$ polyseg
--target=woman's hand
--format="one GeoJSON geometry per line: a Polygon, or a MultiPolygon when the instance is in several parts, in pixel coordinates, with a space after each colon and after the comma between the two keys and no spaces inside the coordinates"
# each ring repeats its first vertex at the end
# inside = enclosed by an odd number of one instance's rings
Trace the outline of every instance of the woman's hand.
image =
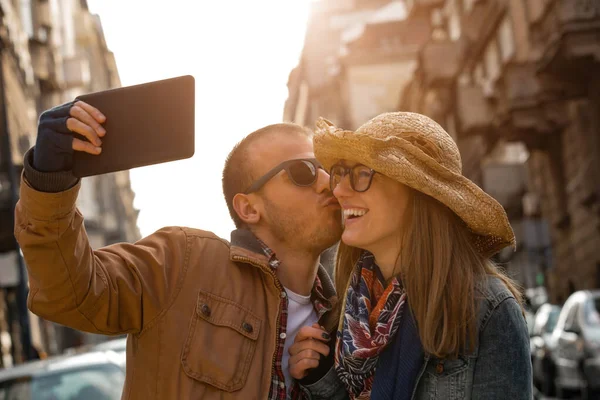
{"type": "Polygon", "coordinates": [[[300,329],[292,345],[289,349],[290,356],[289,363],[289,368],[290,374],[293,378],[299,380],[307,376],[309,370],[318,366],[320,361],[321,355],[326,357],[329,353],[330,349],[327,343],[331,339],[329,334],[321,327],[317,323],[312,326],[306,326],[300,329]]]}

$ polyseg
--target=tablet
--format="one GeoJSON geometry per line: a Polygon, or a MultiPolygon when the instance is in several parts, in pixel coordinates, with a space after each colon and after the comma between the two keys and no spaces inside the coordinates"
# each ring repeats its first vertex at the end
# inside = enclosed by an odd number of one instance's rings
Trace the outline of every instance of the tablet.
{"type": "Polygon", "coordinates": [[[192,76],[187,75],[173,78],[82,95],[76,98],[98,108],[106,117],[106,121],[103,125],[107,133],[102,139],[102,152],[99,156],[77,151],[73,155],[73,172],[76,177],[83,177],[102,174],[144,166],[189,158],[194,155],[195,95],[195,82],[192,76]]]}

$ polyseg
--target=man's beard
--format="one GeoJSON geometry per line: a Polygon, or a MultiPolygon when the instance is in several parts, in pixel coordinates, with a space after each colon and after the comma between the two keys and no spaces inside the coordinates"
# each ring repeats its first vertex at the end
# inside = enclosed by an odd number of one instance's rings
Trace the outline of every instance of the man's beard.
{"type": "Polygon", "coordinates": [[[264,199],[265,210],[267,219],[271,233],[279,242],[284,243],[289,247],[310,252],[320,253],[332,246],[340,239],[342,231],[341,220],[341,211],[336,212],[336,217],[324,217],[326,218],[335,218],[335,223],[324,223],[320,225],[314,221],[309,221],[309,218],[315,218],[303,215],[295,211],[285,210],[279,207],[271,201],[264,199]]]}

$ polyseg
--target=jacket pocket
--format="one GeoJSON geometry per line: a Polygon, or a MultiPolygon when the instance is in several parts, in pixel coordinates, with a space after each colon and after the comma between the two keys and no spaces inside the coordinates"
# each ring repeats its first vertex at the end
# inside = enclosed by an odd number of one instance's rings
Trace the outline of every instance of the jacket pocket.
{"type": "Polygon", "coordinates": [[[195,309],[189,327],[189,333],[182,351],[181,360],[183,369],[188,376],[198,381],[206,383],[224,391],[231,392],[241,389],[247,380],[249,370],[256,348],[256,342],[261,328],[262,320],[250,311],[230,300],[219,297],[215,295],[200,291],[195,309]]]}
{"type": "Polygon", "coordinates": [[[426,372],[420,385],[420,395],[416,398],[420,399],[441,400],[457,400],[466,398],[470,363],[470,359],[465,357],[459,357],[455,359],[440,359],[432,357],[427,364],[426,368],[426,372]]]}

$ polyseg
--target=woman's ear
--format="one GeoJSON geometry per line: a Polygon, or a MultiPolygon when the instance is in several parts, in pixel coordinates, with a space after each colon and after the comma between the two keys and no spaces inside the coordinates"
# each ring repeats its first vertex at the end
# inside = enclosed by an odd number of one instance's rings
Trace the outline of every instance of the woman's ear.
{"type": "Polygon", "coordinates": [[[245,224],[249,225],[253,225],[259,222],[260,218],[260,212],[258,208],[255,200],[255,196],[239,193],[234,196],[233,201],[233,207],[239,217],[245,224]]]}

